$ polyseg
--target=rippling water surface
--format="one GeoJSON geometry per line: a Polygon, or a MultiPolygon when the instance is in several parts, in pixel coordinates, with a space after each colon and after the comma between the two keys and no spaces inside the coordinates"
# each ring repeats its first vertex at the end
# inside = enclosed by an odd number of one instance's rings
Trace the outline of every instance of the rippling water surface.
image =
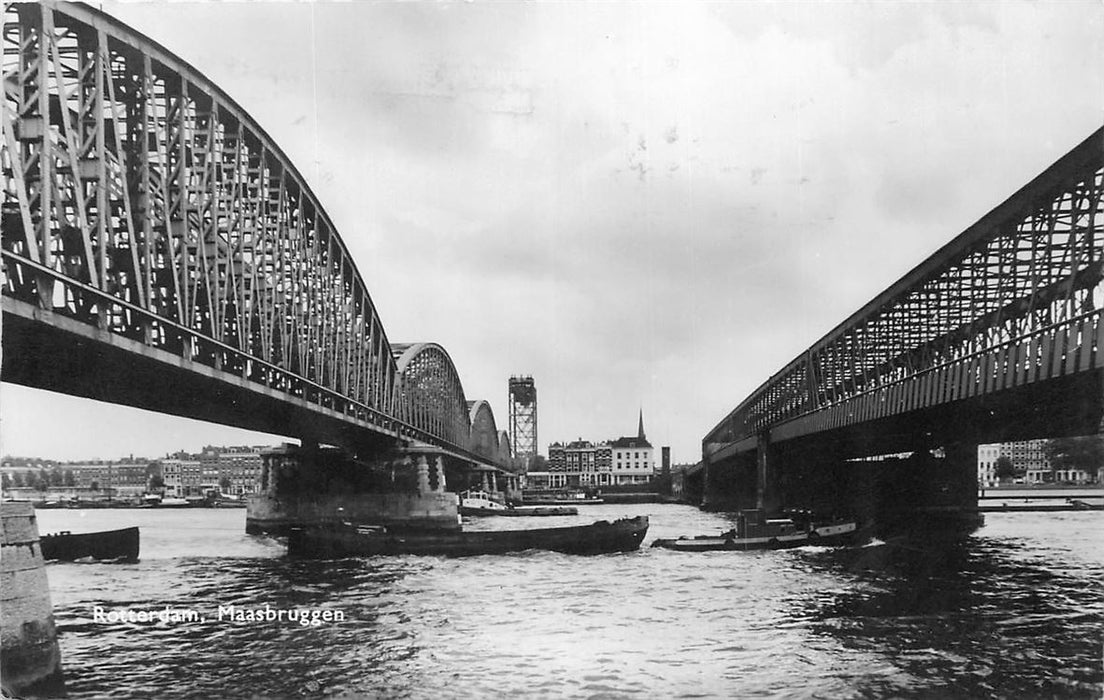
{"type": "Polygon", "coordinates": [[[791,697],[795,698],[1102,697],[1104,633],[1104,550],[1100,512],[990,514],[984,527],[969,537],[903,540],[845,549],[805,548],[777,552],[691,554],[646,548],[655,537],[712,532],[730,526],[726,518],[684,505],[582,506],[578,518],[483,519],[470,527],[509,529],[650,514],[651,527],[642,549],[637,553],[581,557],[544,552],[466,558],[396,557],[314,562],[285,560],[279,541],[244,535],[244,510],[138,510],[38,511],[40,531],[88,531],[140,525],[143,555],[137,564],[50,564],[48,574],[71,697],[168,698],[329,696],[407,698],[470,697],[791,697]],[[219,606],[254,608],[328,610],[342,612],[346,620],[312,627],[290,622],[219,622],[219,606]],[[105,611],[152,609],[195,610],[206,618],[196,622],[101,622],[94,616],[97,605],[105,611]]]}

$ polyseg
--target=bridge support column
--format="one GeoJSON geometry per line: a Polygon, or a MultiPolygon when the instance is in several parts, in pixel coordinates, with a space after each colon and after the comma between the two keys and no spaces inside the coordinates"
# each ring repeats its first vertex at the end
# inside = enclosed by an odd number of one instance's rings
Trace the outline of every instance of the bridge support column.
{"type": "Polygon", "coordinates": [[[425,450],[411,452],[395,448],[364,461],[336,448],[305,448],[286,446],[263,455],[262,492],[248,497],[245,530],[251,534],[285,534],[294,527],[344,522],[385,526],[393,530],[455,530],[460,528],[457,495],[445,490],[444,466],[441,455],[425,450]],[[431,484],[429,458],[434,460],[436,485],[431,484]]]}
{"type": "Polygon", "coordinates": [[[865,462],[861,465],[869,474],[876,532],[880,536],[889,536],[917,531],[928,533],[970,531],[982,523],[978,509],[977,480],[977,445],[972,442],[946,444],[941,457],[934,456],[929,449],[918,450],[906,459],[865,462]]]}
{"type": "Polygon", "coordinates": [[[779,473],[782,468],[780,456],[770,443],[769,434],[761,434],[759,438],[758,448],[756,454],[756,508],[763,513],[774,514],[781,508],[781,496],[779,492],[779,473]]]}
{"type": "Polygon", "coordinates": [[[425,455],[419,455],[417,459],[417,490],[419,494],[424,494],[431,493],[429,478],[429,469],[428,462],[425,455]]]}
{"type": "MultiPolygon", "coordinates": [[[[704,503],[705,486],[708,470],[708,462],[704,462],[700,469],[684,471],[682,474],[681,500],[689,504],[701,507],[704,503]]],[[[672,492],[678,495],[677,488],[672,492]]]]}
{"type": "Polygon", "coordinates": [[[435,490],[439,493],[446,493],[446,477],[444,467],[444,462],[442,457],[439,454],[435,459],[436,474],[437,480],[437,487],[435,490]]]}
{"type": "Polygon", "coordinates": [[[944,449],[945,456],[942,467],[934,476],[939,487],[939,493],[936,497],[934,505],[944,510],[956,523],[971,529],[982,524],[983,519],[979,511],[977,469],[978,444],[972,441],[947,444],[944,449]]]}
{"type": "Polygon", "coordinates": [[[719,462],[710,462],[704,470],[702,489],[701,506],[704,510],[733,512],[738,510],[755,508],[758,501],[757,476],[757,466],[754,453],[733,455],[719,462]]]}

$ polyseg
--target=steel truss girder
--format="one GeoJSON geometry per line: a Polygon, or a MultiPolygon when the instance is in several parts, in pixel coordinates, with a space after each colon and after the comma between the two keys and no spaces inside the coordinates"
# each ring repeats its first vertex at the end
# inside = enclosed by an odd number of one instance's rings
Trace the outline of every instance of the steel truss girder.
{"type": "Polygon", "coordinates": [[[450,407],[442,417],[404,406],[398,368],[375,307],[350,254],[310,187],[279,147],[243,109],[204,76],[154,42],[92,8],[51,1],[4,5],[3,68],[5,87],[0,162],[4,195],[2,210],[3,295],[148,346],[349,415],[389,433],[466,451],[468,440],[450,407]]]}
{"type": "Polygon", "coordinates": [[[703,445],[729,445],[801,417],[814,430],[831,429],[1070,374],[1104,368],[1104,203],[1104,131],[1103,127],[1013,196],[783,368],[737,407],[704,438],[703,445]]]}

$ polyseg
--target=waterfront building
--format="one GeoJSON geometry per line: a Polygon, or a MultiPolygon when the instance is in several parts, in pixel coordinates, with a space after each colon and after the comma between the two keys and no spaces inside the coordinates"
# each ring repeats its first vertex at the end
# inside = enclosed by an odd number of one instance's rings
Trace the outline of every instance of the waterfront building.
{"type": "Polygon", "coordinates": [[[1044,449],[1048,441],[1044,439],[1001,443],[1001,452],[1010,457],[1016,470],[1025,472],[1025,483],[1039,483],[1053,481],[1054,476],[1051,470],[1049,459],[1046,455],[1044,449]]]}
{"type": "Polygon", "coordinates": [[[1055,481],[1082,484],[1092,483],[1094,479],[1091,473],[1085,469],[1077,468],[1070,468],[1066,469],[1058,469],[1053,472],[1055,481]]]}
{"type": "Polygon", "coordinates": [[[242,495],[258,492],[262,461],[261,453],[269,447],[257,446],[233,446],[225,447],[207,446],[198,454],[178,452],[156,461],[131,456],[118,460],[104,460],[100,459],[60,462],[30,458],[4,458],[0,470],[9,477],[8,484],[15,486],[15,474],[20,474],[19,485],[28,485],[40,475],[49,479],[49,485],[100,491],[112,490],[118,495],[142,494],[149,489],[151,477],[158,474],[162,477],[165,495],[171,497],[202,496],[214,489],[229,495],[242,495]]]}
{"type": "Polygon", "coordinates": [[[593,443],[580,438],[570,443],[553,443],[548,446],[547,472],[529,472],[527,484],[531,488],[541,488],[538,483],[545,484],[544,488],[561,488],[571,486],[615,486],[647,483],[655,476],[656,468],[653,446],[646,439],[641,410],[638,426],[638,434],[634,437],[621,437],[615,440],[593,443]]]}
{"type": "Polygon", "coordinates": [[[636,437],[621,437],[611,443],[613,464],[614,484],[628,484],[647,483],[652,477],[655,471],[655,463],[652,445],[647,441],[644,430],[642,409],[639,416],[638,433],[636,437]]]}
{"type": "Polygon", "coordinates": [[[142,493],[147,488],[153,468],[149,459],[129,457],[118,460],[91,460],[62,463],[57,466],[64,471],[71,471],[73,475],[74,485],[78,487],[103,490],[112,489],[120,493],[142,493]]]}
{"type": "Polygon", "coordinates": [[[271,448],[263,446],[205,446],[199,454],[177,453],[161,460],[161,467],[167,496],[175,497],[204,496],[213,491],[236,496],[259,492],[262,463],[262,452],[271,448]]]}
{"type": "Polygon", "coordinates": [[[980,486],[985,487],[994,486],[1000,482],[996,474],[996,461],[1003,455],[1010,459],[1017,474],[1022,474],[1023,483],[1032,484],[1055,482],[1069,482],[1082,483],[1091,481],[1092,477],[1086,470],[1073,468],[1065,469],[1053,469],[1046,452],[1047,439],[1034,439],[1036,440],[1019,441],[980,445],[978,449],[978,481],[980,486]]]}
{"type": "Polygon", "coordinates": [[[606,486],[612,484],[612,470],[611,447],[608,442],[595,444],[581,439],[566,444],[554,443],[549,446],[549,455],[547,463],[548,480],[551,488],[567,486],[606,486]]]}
{"type": "Polygon", "coordinates": [[[223,484],[222,493],[238,496],[260,492],[260,476],[263,462],[262,453],[273,448],[266,446],[231,446],[217,449],[217,482],[223,484]]]}
{"type": "Polygon", "coordinates": [[[555,474],[543,469],[538,471],[530,471],[523,475],[523,488],[530,490],[545,490],[566,487],[566,475],[562,474],[555,474]]]}
{"type": "Polygon", "coordinates": [[[183,452],[179,452],[161,459],[162,475],[166,497],[181,498],[201,495],[202,472],[201,463],[197,456],[183,452]]]}
{"type": "Polygon", "coordinates": [[[979,488],[989,488],[998,485],[999,480],[996,474],[996,463],[1001,453],[999,444],[978,445],[977,477],[979,488]]]}

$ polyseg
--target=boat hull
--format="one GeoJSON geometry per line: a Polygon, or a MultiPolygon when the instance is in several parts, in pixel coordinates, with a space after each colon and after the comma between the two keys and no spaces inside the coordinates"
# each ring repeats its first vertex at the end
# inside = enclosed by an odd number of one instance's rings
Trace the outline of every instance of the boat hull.
{"type": "Polygon", "coordinates": [[[658,539],[652,542],[652,546],[679,551],[745,551],[783,549],[805,546],[838,546],[849,544],[854,538],[857,530],[856,523],[840,523],[815,527],[808,531],[770,536],[750,537],[736,537],[725,534],[720,535],[658,539]]]}
{"type": "Polygon", "coordinates": [[[648,529],[648,516],[640,516],[611,522],[600,521],[587,525],[552,528],[504,531],[396,533],[364,532],[352,527],[330,528],[304,528],[291,530],[288,541],[288,555],[307,558],[337,558],[351,556],[393,555],[400,554],[463,556],[504,553],[536,549],[575,554],[594,554],[632,551],[638,549],[648,529]]]}
{"type": "Polygon", "coordinates": [[[100,560],[136,561],[139,555],[140,539],[138,526],[116,530],[76,534],[70,533],[49,534],[39,537],[43,558],[47,560],[71,561],[89,557],[100,560]]]}

